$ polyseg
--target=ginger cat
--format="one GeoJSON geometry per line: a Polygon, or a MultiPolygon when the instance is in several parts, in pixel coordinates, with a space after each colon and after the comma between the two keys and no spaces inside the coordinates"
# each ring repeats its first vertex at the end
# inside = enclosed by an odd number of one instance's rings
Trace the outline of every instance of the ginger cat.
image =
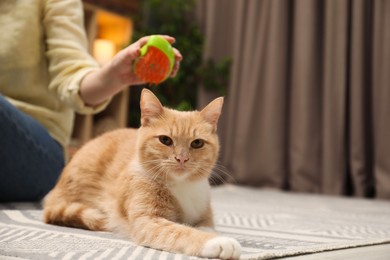
{"type": "Polygon", "coordinates": [[[86,144],[74,156],[64,170],[57,184],[44,200],[44,219],[46,223],[103,231],[115,231],[123,233],[136,244],[171,252],[203,257],[227,259],[239,259],[241,247],[235,239],[221,236],[211,231],[213,227],[212,210],[210,204],[210,190],[208,178],[217,159],[219,146],[216,130],[224,98],[216,98],[201,111],[181,112],[163,107],[158,99],[151,91],[144,89],[141,95],[141,126],[138,130],[134,129],[117,130],[103,135],[86,144]]]}

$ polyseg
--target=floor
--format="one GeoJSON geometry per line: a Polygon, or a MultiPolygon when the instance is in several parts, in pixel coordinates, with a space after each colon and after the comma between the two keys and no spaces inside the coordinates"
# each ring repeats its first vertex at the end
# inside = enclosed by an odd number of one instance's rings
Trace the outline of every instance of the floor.
{"type": "Polygon", "coordinates": [[[317,259],[326,260],[346,260],[350,259],[357,260],[361,259],[368,260],[385,260],[390,259],[390,244],[382,244],[384,245],[379,245],[355,248],[340,250],[331,251],[320,253],[304,255],[293,257],[282,258],[282,259],[295,260],[319,260],[317,259]]]}

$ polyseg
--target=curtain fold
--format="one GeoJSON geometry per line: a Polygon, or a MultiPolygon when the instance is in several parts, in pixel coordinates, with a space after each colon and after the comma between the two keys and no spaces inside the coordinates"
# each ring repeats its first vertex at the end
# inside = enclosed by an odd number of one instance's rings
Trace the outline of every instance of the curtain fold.
{"type": "Polygon", "coordinates": [[[206,35],[205,58],[220,59],[225,56],[231,56],[233,60],[228,91],[219,128],[222,148],[221,160],[228,169],[235,183],[264,187],[271,187],[295,191],[383,198],[390,198],[390,0],[327,0],[323,1],[301,0],[290,1],[280,0],[200,0],[200,20],[206,35]]]}
{"type": "Polygon", "coordinates": [[[372,74],[372,78],[371,85],[373,93],[373,116],[374,162],[374,175],[376,195],[381,198],[390,198],[390,2],[385,0],[373,1],[373,13],[372,60],[371,64],[372,74]]]}
{"type": "Polygon", "coordinates": [[[349,52],[350,58],[350,79],[348,89],[350,100],[347,109],[348,131],[347,143],[349,150],[348,156],[349,166],[348,172],[350,181],[350,192],[360,196],[366,196],[370,197],[374,196],[373,161],[374,150],[373,129],[373,114],[372,77],[371,65],[374,61],[371,59],[372,55],[373,34],[372,17],[373,17],[371,4],[367,1],[360,1],[354,1],[351,12],[351,18],[353,22],[351,25],[350,40],[351,44],[349,52]]]}

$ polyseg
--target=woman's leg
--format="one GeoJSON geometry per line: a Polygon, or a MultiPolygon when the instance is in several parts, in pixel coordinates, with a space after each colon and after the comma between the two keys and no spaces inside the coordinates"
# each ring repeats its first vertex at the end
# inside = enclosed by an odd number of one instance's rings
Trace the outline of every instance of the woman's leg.
{"type": "Polygon", "coordinates": [[[41,199],[55,184],[61,171],[64,166],[64,157],[62,147],[53,139],[42,125],[30,116],[20,111],[7,101],[4,97],[0,95],[0,201],[36,201],[41,199]]]}

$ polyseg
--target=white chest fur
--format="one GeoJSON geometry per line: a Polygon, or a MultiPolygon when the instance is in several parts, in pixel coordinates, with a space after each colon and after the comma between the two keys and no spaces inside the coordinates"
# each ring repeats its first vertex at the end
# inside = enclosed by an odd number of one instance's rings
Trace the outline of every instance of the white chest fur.
{"type": "Polygon", "coordinates": [[[185,224],[195,225],[200,219],[202,215],[208,207],[210,198],[210,189],[209,184],[207,179],[205,179],[197,182],[192,182],[182,181],[169,186],[169,189],[173,195],[174,195],[182,209],[183,213],[183,220],[185,224]]]}

